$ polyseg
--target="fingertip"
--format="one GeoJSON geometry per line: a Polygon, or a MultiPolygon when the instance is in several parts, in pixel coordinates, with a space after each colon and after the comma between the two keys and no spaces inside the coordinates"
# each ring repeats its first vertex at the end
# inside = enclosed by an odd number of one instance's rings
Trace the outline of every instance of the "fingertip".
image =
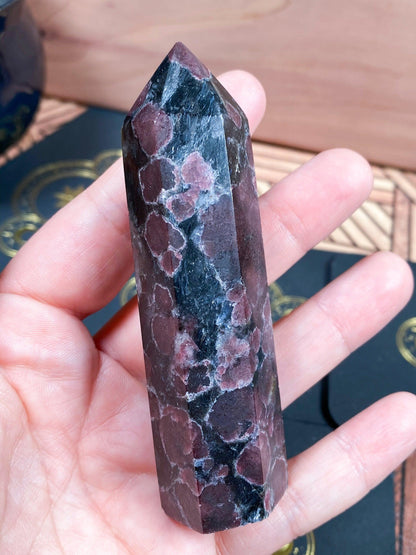
{"type": "Polygon", "coordinates": [[[416,441],[415,433],[416,427],[416,395],[407,391],[399,391],[388,396],[387,398],[390,402],[391,406],[391,411],[396,415],[398,431],[402,437],[411,436],[414,441],[416,441]]]}
{"type": "Polygon", "coordinates": [[[411,450],[414,450],[416,443],[415,431],[416,429],[416,396],[408,391],[403,391],[395,394],[396,400],[396,404],[400,409],[400,418],[397,419],[398,434],[399,436],[405,444],[411,443],[411,450]]]}
{"type": "Polygon", "coordinates": [[[393,252],[387,251],[382,251],[374,253],[370,256],[371,262],[377,264],[377,273],[383,286],[385,299],[393,299],[398,311],[405,306],[411,297],[413,292],[414,282],[413,274],[409,265],[405,260],[393,252]]]}
{"type": "Polygon", "coordinates": [[[264,115],[266,107],[266,95],[263,87],[259,80],[252,74],[243,70],[232,70],[220,75],[218,79],[240,106],[245,113],[248,119],[251,133],[257,128],[264,115]]]}
{"type": "Polygon", "coordinates": [[[394,438],[394,444],[385,443],[383,451],[394,449],[398,458],[396,465],[412,453],[416,445],[416,396],[408,391],[398,391],[390,394],[376,402],[373,406],[364,411],[367,414],[371,414],[374,421],[374,426],[378,428],[379,436],[374,442],[375,452],[379,451],[382,440],[389,436],[394,438]],[[381,412],[383,415],[383,420],[379,421],[381,412]]]}
{"type": "Polygon", "coordinates": [[[347,148],[334,148],[321,152],[318,156],[326,158],[326,162],[338,176],[342,176],[344,186],[347,194],[355,194],[359,195],[361,202],[365,200],[372,190],[374,177],[372,168],[366,159],[360,154],[354,150],[347,148]]]}
{"type": "Polygon", "coordinates": [[[336,180],[342,179],[344,194],[347,196],[354,196],[362,202],[368,197],[372,189],[373,183],[373,172],[369,163],[362,155],[355,151],[347,148],[334,148],[322,152],[315,157],[319,160],[323,159],[326,166],[336,180]]]}

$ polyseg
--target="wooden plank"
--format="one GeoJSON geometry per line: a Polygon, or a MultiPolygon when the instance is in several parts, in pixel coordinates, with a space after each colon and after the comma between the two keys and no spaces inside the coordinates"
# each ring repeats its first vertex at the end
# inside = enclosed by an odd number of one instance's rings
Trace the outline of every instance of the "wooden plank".
{"type": "Polygon", "coordinates": [[[358,247],[343,245],[338,244],[325,240],[316,245],[315,249],[320,250],[341,253],[358,254],[365,255],[369,254],[369,251],[358,247]]]}
{"type": "Polygon", "coordinates": [[[410,215],[410,201],[400,188],[397,188],[395,193],[394,212],[394,227],[392,247],[392,251],[398,254],[404,258],[408,258],[409,254],[410,215]]]}
{"type": "Polygon", "coordinates": [[[55,0],[28,0],[42,34],[47,62],[46,92],[55,96],[127,110],[170,48],[180,37],[216,74],[234,67],[253,72],[264,84],[268,97],[267,113],[255,136],[262,140],[314,151],[341,145],[354,148],[373,161],[412,169],[416,168],[416,94],[416,50],[414,46],[414,23],[416,16],[416,3],[408,0],[350,0],[346,2],[314,0],[312,10],[310,0],[277,0],[245,1],[202,0],[195,2],[156,0],[150,4],[125,0],[112,1],[88,0],[83,2],[55,0]]]}
{"type": "Polygon", "coordinates": [[[260,179],[257,178],[257,185],[258,195],[260,196],[267,192],[271,187],[270,183],[268,181],[264,181],[260,179]]]}
{"type": "Polygon", "coordinates": [[[412,202],[416,202],[416,187],[405,173],[395,168],[386,168],[385,171],[388,176],[393,180],[395,184],[412,202]]]}
{"type": "Polygon", "coordinates": [[[402,509],[403,495],[403,489],[404,467],[407,461],[405,461],[395,470],[393,479],[394,489],[394,501],[395,523],[395,555],[401,555],[402,551],[401,545],[402,541],[401,533],[403,513],[402,509]]]}
{"type": "Polygon", "coordinates": [[[409,250],[409,260],[416,263],[416,205],[411,203],[410,216],[410,227],[409,250]]]}
{"type": "Polygon", "coordinates": [[[395,524],[396,546],[396,555],[414,555],[416,552],[416,538],[415,534],[416,526],[416,451],[396,471],[394,476],[395,494],[395,524]]]}
{"type": "Polygon", "coordinates": [[[52,102],[45,101],[45,108],[39,112],[38,123],[42,122],[43,123],[57,118],[61,118],[65,117],[68,118],[68,110],[70,105],[75,106],[73,103],[60,103],[52,102]]]}
{"type": "Polygon", "coordinates": [[[416,174],[414,173],[409,172],[405,172],[405,175],[408,180],[411,182],[416,189],[416,174]]]}
{"type": "Polygon", "coordinates": [[[375,177],[384,177],[384,172],[382,168],[378,166],[373,164],[372,166],[372,170],[375,177]]]}
{"type": "Polygon", "coordinates": [[[372,252],[376,250],[376,248],[374,244],[362,230],[356,225],[354,221],[350,218],[344,222],[341,226],[342,230],[350,237],[352,241],[355,246],[364,250],[367,252],[372,252]]]}
{"type": "Polygon", "coordinates": [[[392,218],[387,215],[379,205],[380,204],[370,201],[365,201],[362,206],[362,210],[377,224],[384,234],[391,236],[393,228],[393,222],[392,218]]]}
{"type": "Polygon", "coordinates": [[[405,510],[403,527],[402,531],[403,535],[403,546],[402,555],[414,555],[416,551],[416,539],[415,535],[416,525],[416,454],[413,454],[406,462],[405,487],[405,510]]]}
{"type": "Polygon", "coordinates": [[[258,155],[263,156],[277,157],[300,164],[302,164],[308,161],[316,155],[316,153],[308,152],[267,143],[257,141],[253,141],[253,150],[254,156],[258,155]]]}
{"type": "Polygon", "coordinates": [[[288,175],[288,173],[284,171],[271,170],[267,168],[255,167],[256,175],[257,179],[259,179],[263,181],[267,181],[273,184],[279,181],[288,175]]]}
{"type": "Polygon", "coordinates": [[[352,241],[349,237],[342,229],[342,228],[339,227],[331,233],[329,237],[329,239],[333,241],[335,243],[341,245],[348,245],[353,246],[353,242],[352,241]]]}
{"type": "Polygon", "coordinates": [[[383,204],[392,205],[394,201],[394,192],[392,191],[380,191],[373,189],[370,194],[369,196],[369,200],[371,200],[375,202],[383,204]]]}
{"type": "Polygon", "coordinates": [[[363,210],[362,208],[358,208],[351,217],[351,219],[365,234],[371,241],[377,249],[382,250],[389,250],[391,246],[391,242],[390,237],[386,236],[374,222],[368,216],[363,210]]]}
{"type": "Polygon", "coordinates": [[[388,204],[379,204],[379,205],[385,212],[388,216],[392,217],[394,213],[394,208],[392,205],[388,204]]]}
{"type": "MultiPolygon", "coordinates": [[[[284,148],[256,141],[253,141],[253,151],[256,166],[268,169],[275,169],[291,173],[304,163],[309,160],[314,156],[312,153],[306,153],[294,149],[284,148]]],[[[372,166],[374,177],[374,189],[378,191],[393,191],[395,186],[394,182],[384,174],[382,170],[376,166],[372,166]]]]}
{"type": "Polygon", "coordinates": [[[285,159],[280,158],[275,155],[274,157],[270,156],[255,155],[254,154],[255,167],[261,167],[266,168],[272,170],[276,170],[285,172],[290,173],[299,168],[300,164],[296,162],[289,161],[285,159]]]}
{"type": "MultiPolygon", "coordinates": [[[[395,186],[394,182],[390,179],[389,180],[386,176],[380,177],[375,176],[374,179],[374,188],[378,190],[387,191],[393,191],[395,186]]],[[[374,174],[374,168],[372,165],[373,172],[374,174]]]]}

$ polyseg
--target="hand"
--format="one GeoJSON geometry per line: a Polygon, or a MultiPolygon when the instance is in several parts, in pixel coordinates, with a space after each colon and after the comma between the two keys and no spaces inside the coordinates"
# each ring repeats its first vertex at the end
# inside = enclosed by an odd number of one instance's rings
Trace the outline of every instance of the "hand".
{"type": "MultiPolygon", "coordinates": [[[[81,320],[110,302],[133,272],[122,166],[119,160],[101,178],[51,219],[25,245],[0,276],[0,435],[1,447],[0,486],[0,552],[5,553],[173,553],[268,554],[346,509],[367,493],[412,452],[416,445],[416,400],[412,394],[400,393],[384,398],[290,461],[288,490],[268,520],[226,532],[204,536],[175,523],[166,516],[160,507],[150,426],[136,301],[129,302],[95,337],[91,337],[81,320]]],[[[391,253],[378,253],[359,263],[275,326],[282,404],[286,407],[388,322],[407,301],[412,291],[412,278],[407,264],[391,253]]],[[[372,178],[368,164],[354,152],[338,149],[322,153],[282,181],[260,199],[267,267],[270,282],[278,277],[357,208],[370,191],[372,178]]],[[[229,72],[221,80],[245,110],[253,130],[264,112],[264,92],[256,80],[243,72],[229,72]]]]}

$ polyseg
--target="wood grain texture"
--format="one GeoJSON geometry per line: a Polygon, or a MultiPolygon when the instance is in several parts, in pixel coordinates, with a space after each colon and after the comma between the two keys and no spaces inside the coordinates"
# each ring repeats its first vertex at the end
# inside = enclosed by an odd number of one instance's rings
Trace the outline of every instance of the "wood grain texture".
{"type": "MultiPolygon", "coordinates": [[[[372,166],[374,178],[373,189],[367,201],[338,228],[316,246],[317,249],[358,254],[369,254],[378,250],[391,250],[411,261],[416,261],[416,174],[391,167],[372,166]]],[[[253,142],[253,148],[259,191],[260,195],[274,184],[312,157],[313,153],[257,142],[253,142]]]]}
{"type": "Polygon", "coordinates": [[[181,39],[217,74],[234,67],[250,70],[262,80],[268,95],[267,116],[255,135],[262,140],[316,151],[335,146],[348,146],[356,149],[375,162],[416,169],[416,94],[416,52],[414,37],[416,3],[406,0],[351,0],[344,2],[329,0],[242,0],[204,0],[178,3],[162,0],[146,3],[129,0],[89,0],[82,2],[71,0],[28,0],[43,35],[47,61],[47,92],[57,96],[127,110],[173,43],[181,39]]]}
{"type": "Polygon", "coordinates": [[[396,555],[414,555],[416,552],[416,537],[415,533],[416,529],[416,453],[415,453],[405,461],[399,468],[394,475],[395,492],[395,502],[396,524],[395,530],[396,538],[396,555]]]}
{"type": "Polygon", "coordinates": [[[395,221],[393,237],[392,250],[404,258],[409,258],[410,220],[411,201],[405,194],[399,186],[395,193],[394,209],[395,211],[395,221]]]}

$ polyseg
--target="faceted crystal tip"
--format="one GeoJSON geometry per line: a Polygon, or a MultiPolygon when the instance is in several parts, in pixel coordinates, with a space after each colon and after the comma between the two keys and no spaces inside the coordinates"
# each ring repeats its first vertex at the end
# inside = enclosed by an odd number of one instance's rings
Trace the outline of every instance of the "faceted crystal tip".
{"type": "Polygon", "coordinates": [[[181,42],[177,42],[172,48],[168,54],[168,58],[172,61],[175,61],[183,67],[188,69],[192,75],[198,79],[205,79],[210,77],[211,73],[201,61],[181,42]]]}
{"type": "Polygon", "coordinates": [[[202,63],[181,43],[176,43],[135,102],[123,125],[123,152],[148,390],[157,468],[162,506],[169,516],[200,532],[208,533],[258,521],[267,516],[283,494],[287,483],[287,470],[274,350],[272,327],[253,160],[247,120],[241,108],[202,63]]]}

